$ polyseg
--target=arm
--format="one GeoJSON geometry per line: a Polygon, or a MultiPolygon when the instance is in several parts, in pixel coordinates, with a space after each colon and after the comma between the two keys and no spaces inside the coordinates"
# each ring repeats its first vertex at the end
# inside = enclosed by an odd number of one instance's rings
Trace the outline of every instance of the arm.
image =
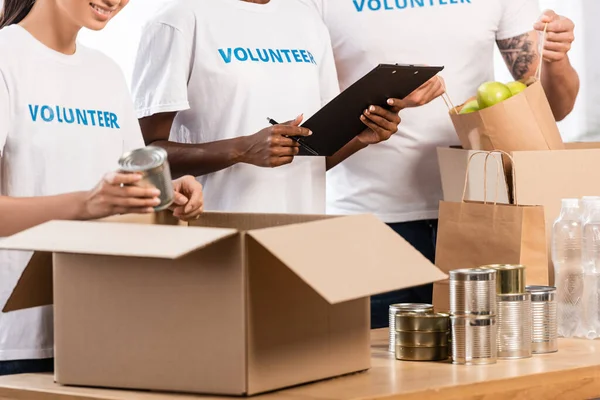
{"type": "Polygon", "coordinates": [[[140,124],[143,134],[145,143],[163,147],[169,155],[169,163],[174,177],[182,176],[188,174],[199,176],[222,170],[240,162],[244,162],[245,137],[223,140],[207,143],[197,144],[177,143],[168,141],[171,126],[176,114],[176,112],[157,114],[140,119],[140,124]]]}
{"type": "MultiPolygon", "coordinates": [[[[556,120],[559,121],[563,119],[572,111],[579,89],[579,79],[578,75],[570,63],[567,55],[572,39],[572,27],[562,19],[548,23],[546,43],[544,49],[541,81],[556,120]]],[[[536,30],[510,38],[496,41],[501,53],[515,81],[534,77],[540,61],[540,55],[538,50],[540,33],[536,30]]],[[[544,30],[544,22],[540,29],[544,30]]],[[[540,28],[536,23],[536,29],[540,28]]]]}

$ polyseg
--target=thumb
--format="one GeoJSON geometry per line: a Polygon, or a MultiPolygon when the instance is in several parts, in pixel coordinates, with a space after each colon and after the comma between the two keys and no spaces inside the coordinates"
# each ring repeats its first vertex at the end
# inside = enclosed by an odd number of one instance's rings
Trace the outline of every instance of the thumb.
{"type": "Polygon", "coordinates": [[[174,204],[181,206],[187,204],[188,202],[189,201],[187,197],[182,194],[178,192],[175,192],[174,200],[174,204]]]}
{"type": "Polygon", "coordinates": [[[294,120],[288,121],[282,124],[286,125],[299,126],[303,120],[303,114],[299,114],[294,120]]]}

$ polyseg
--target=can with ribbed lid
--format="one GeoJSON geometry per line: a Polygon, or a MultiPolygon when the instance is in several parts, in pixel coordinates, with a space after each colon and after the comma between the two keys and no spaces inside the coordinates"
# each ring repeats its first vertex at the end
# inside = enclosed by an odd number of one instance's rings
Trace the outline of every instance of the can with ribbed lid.
{"type": "Polygon", "coordinates": [[[449,285],[450,289],[450,314],[455,316],[462,315],[488,315],[492,316],[496,314],[496,270],[488,268],[472,268],[470,269],[459,269],[450,271],[449,285]]]}
{"type": "Polygon", "coordinates": [[[496,270],[496,287],[497,294],[521,294],[526,293],[525,266],[523,265],[509,264],[497,264],[493,265],[488,265],[480,268],[487,268],[496,270]]]}
{"type": "Polygon", "coordinates": [[[123,154],[119,161],[119,171],[126,173],[140,173],[143,178],[134,185],[145,187],[156,187],[160,192],[160,204],[154,207],[155,212],[167,209],[174,202],[174,191],[169,164],[167,158],[167,152],[162,148],[154,146],[146,146],[123,154]]]}
{"type": "Polygon", "coordinates": [[[395,352],[396,324],[396,315],[400,313],[414,313],[418,314],[423,313],[433,313],[433,305],[424,303],[397,303],[389,306],[389,346],[388,350],[393,353],[395,352]]]}
{"type": "Polygon", "coordinates": [[[523,293],[521,294],[498,294],[497,315],[497,341],[498,351],[497,355],[499,359],[511,359],[528,358],[532,356],[531,343],[531,330],[532,326],[530,293],[523,293]]]}
{"type": "Polygon", "coordinates": [[[452,329],[451,346],[452,364],[473,365],[493,364],[497,362],[497,335],[496,316],[484,315],[486,316],[451,316],[450,318],[452,329]]]}
{"type": "Polygon", "coordinates": [[[556,288],[552,286],[537,286],[534,285],[525,287],[527,291],[531,296],[532,335],[532,354],[538,354],[558,352],[558,337],[556,288]]]}

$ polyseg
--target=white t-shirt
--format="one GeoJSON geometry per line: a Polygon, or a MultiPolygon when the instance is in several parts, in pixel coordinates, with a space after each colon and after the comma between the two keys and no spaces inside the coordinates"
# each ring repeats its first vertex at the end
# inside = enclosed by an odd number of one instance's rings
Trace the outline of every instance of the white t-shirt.
{"type": "MultiPolygon", "coordinates": [[[[145,27],[133,75],[133,91],[138,118],[158,113],[178,111],[170,135],[170,141],[185,143],[205,143],[253,134],[268,126],[267,116],[279,122],[290,121],[303,112],[306,120],[339,92],[330,39],[325,26],[315,11],[296,0],[272,0],[266,4],[249,3],[238,0],[174,0],[145,27]]],[[[198,178],[205,188],[205,209],[238,212],[325,213],[325,159],[321,157],[296,157],[291,164],[276,168],[264,168],[242,163],[198,178]]]]}
{"type": "MultiPolygon", "coordinates": [[[[116,168],[118,159],[124,152],[144,145],[124,76],[118,66],[105,55],[78,45],[76,54],[69,56],[50,50],[17,24],[0,30],[0,94],[0,195],[18,197],[45,196],[92,189],[106,173],[116,168]]],[[[48,306],[0,314],[0,361],[8,360],[45,358],[53,356],[52,308],[48,306]]],[[[31,256],[30,252],[0,251],[0,309],[3,307],[31,256]]]]}
{"type": "MultiPolygon", "coordinates": [[[[446,67],[440,74],[445,80],[449,96],[456,105],[475,95],[478,86],[485,81],[494,80],[493,53],[496,40],[509,38],[531,31],[540,11],[536,0],[303,0],[317,9],[326,23],[331,36],[341,90],[346,88],[380,63],[396,63],[442,65],[446,67]]],[[[364,149],[327,173],[327,212],[338,214],[373,212],[386,222],[400,222],[436,218],[442,194],[436,148],[459,144],[444,102],[438,99],[423,107],[401,111],[402,121],[396,134],[390,140],[364,149]]]]}

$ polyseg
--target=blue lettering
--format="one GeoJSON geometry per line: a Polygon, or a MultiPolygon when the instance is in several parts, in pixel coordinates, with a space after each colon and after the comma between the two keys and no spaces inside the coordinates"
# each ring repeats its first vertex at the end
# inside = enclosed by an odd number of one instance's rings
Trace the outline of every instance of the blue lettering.
{"type": "Polygon", "coordinates": [[[237,47],[234,51],[234,56],[240,61],[246,61],[248,58],[248,54],[247,54],[245,49],[237,47]]]}
{"type": "Polygon", "coordinates": [[[281,63],[283,62],[283,59],[280,50],[277,50],[275,51],[271,49],[269,49],[269,54],[272,62],[278,61],[276,62],[281,63]]]}
{"type": "Polygon", "coordinates": [[[269,60],[269,54],[266,49],[257,49],[258,57],[259,55],[260,60],[264,62],[268,62],[269,60]],[[264,58],[261,51],[261,50],[264,51],[264,58]]]}
{"type": "Polygon", "coordinates": [[[103,112],[104,122],[106,127],[109,128],[114,128],[111,126],[110,117],[110,113],[108,112],[103,112]]]}
{"type": "Polygon", "coordinates": [[[231,63],[232,49],[230,48],[227,49],[227,53],[226,55],[223,49],[218,49],[219,54],[220,54],[226,64],[231,63]]]}
{"type": "MultiPolygon", "coordinates": [[[[407,0],[395,0],[396,6],[399,9],[403,9],[407,7],[407,0]],[[401,4],[402,2],[402,6],[401,4]]],[[[429,0],[432,1],[434,0],[429,0]]]]}
{"type": "Polygon", "coordinates": [[[296,62],[300,63],[302,62],[302,58],[301,60],[299,50],[292,50],[292,55],[293,55],[296,62]]]}
{"type": "Polygon", "coordinates": [[[42,106],[41,111],[41,115],[42,119],[46,122],[50,122],[54,120],[54,111],[48,106],[42,106]]]}
{"type": "Polygon", "coordinates": [[[120,129],[120,127],[118,124],[117,119],[117,115],[113,113],[110,113],[110,119],[111,125],[113,128],[120,129]]]}
{"type": "Polygon", "coordinates": [[[87,126],[88,124],[87,116],[86,115],[85,111],[78,109],[76,109],[75,112],[76,112],[77,122],[78,125],[82,125],[87,126]]]}
{"type": "Polygon", "coordinates": [[[362,12],[364,8],[365,2],[367,0],[353,0],[354,5],[357,11],[358,12],[362,12]],[[358,1],[360,1],[360,6],[358,2],[358,1]]]}
{"type": "Polygon", "coordinates": [[[253,56],[253,55],[250,49],[248,47],[247,51],[249,55],[249,57],[251,61],[255,61],[255,62],[259,61],[259,59],[253,56]]]}
{"type": "Polygon", "coordinates": [[[464,2],[471,4],[471,0],[461,0],[461,3],[466,3],[464,2]]]}
{"type": "Polygon", "coordinates": [[[315,64],[315,65],[317,64],[311,52],[307,51],[309,57],[311,61],[311,63],[315,64]]]}
{"type": "Polygon", "coordinates": [[[60,115],[60,107],[58,106],[56,106],[56,114],[57,120],[59,123],[63,123],[64,122],[61,118],[60,115]]]}
{"type": "Polygon", "coordinates": [[[430,5],[433,6],[434,4],[434,0],[430,0],[430,5]]]}
{"type": "Polygon", "coordinates": [[[95,119],[95,111],[91,110],[87,110],[87,114],[89,115],[91,120],[92,126],[96,126],[95,119]]]}
{"type": "Polygon", "coordinates": [[[450,4],[458,4],[458,1],[456,0],[450,0],[450,4]]]}
{"type": "Polygon", "coordinates": [[[439,0],[439,4],[442,5],[447,5],[448,3],[447,4],[446,0],[439,0]]]}
{"type": "Polygon", "coordinates": [[[380,9],[381,8],[381,4],[380,0],[368,0],[368,6],[372,11],[376,11],[380,9]]]}
{"type": "Polygon", "coordinates": [[[424,0],[411,0],[412,6],[414,9],[415,5],[418,5],[420,7],[424,7],[424,0]]]}
{"type": "Polygon", "coordinates": [[[304,62],[306,63],[310,63],[311,62],[309,58],[306,50],[300,50],[300,53],[304,62]]]}
{"type": "Polygon", "coordinates": [[[98,118],[98,125],[101,127],[105,127],[104,123],[103,114],[101,111],[96,111],[98,118]]]}
{"type": "Polygon", "coordinates": [[[31,104],[29,105],[28,105],[31,117],[33,122],[36,122],[39,109],[39,107],[38,105],[32,106],[31,104]]]}
{"type": "Polygon", "coordinates": [[[290,55],[289,57],[290,50],[281,50],[281,51],[285,56],[287,60],[288,63],[291,62],[290,55]]]}
{"type": "Polygon", "coordinates": [[[388,0],[382,0],[384,1],[383,5],[384,3],[384,9],[387,10],[391,10],[394,8],[388,5],[388,0]]]}
{"type": "Polygon", "coordinates": [[[70,113],[70,117],[67,116],[67,109],[65,108],[63,108],[63,113],[64,121],[69,124],[71,124],[75,121],[75,117],[73,111],[73,109],[68,109],[69,113],[70,113]]]}

